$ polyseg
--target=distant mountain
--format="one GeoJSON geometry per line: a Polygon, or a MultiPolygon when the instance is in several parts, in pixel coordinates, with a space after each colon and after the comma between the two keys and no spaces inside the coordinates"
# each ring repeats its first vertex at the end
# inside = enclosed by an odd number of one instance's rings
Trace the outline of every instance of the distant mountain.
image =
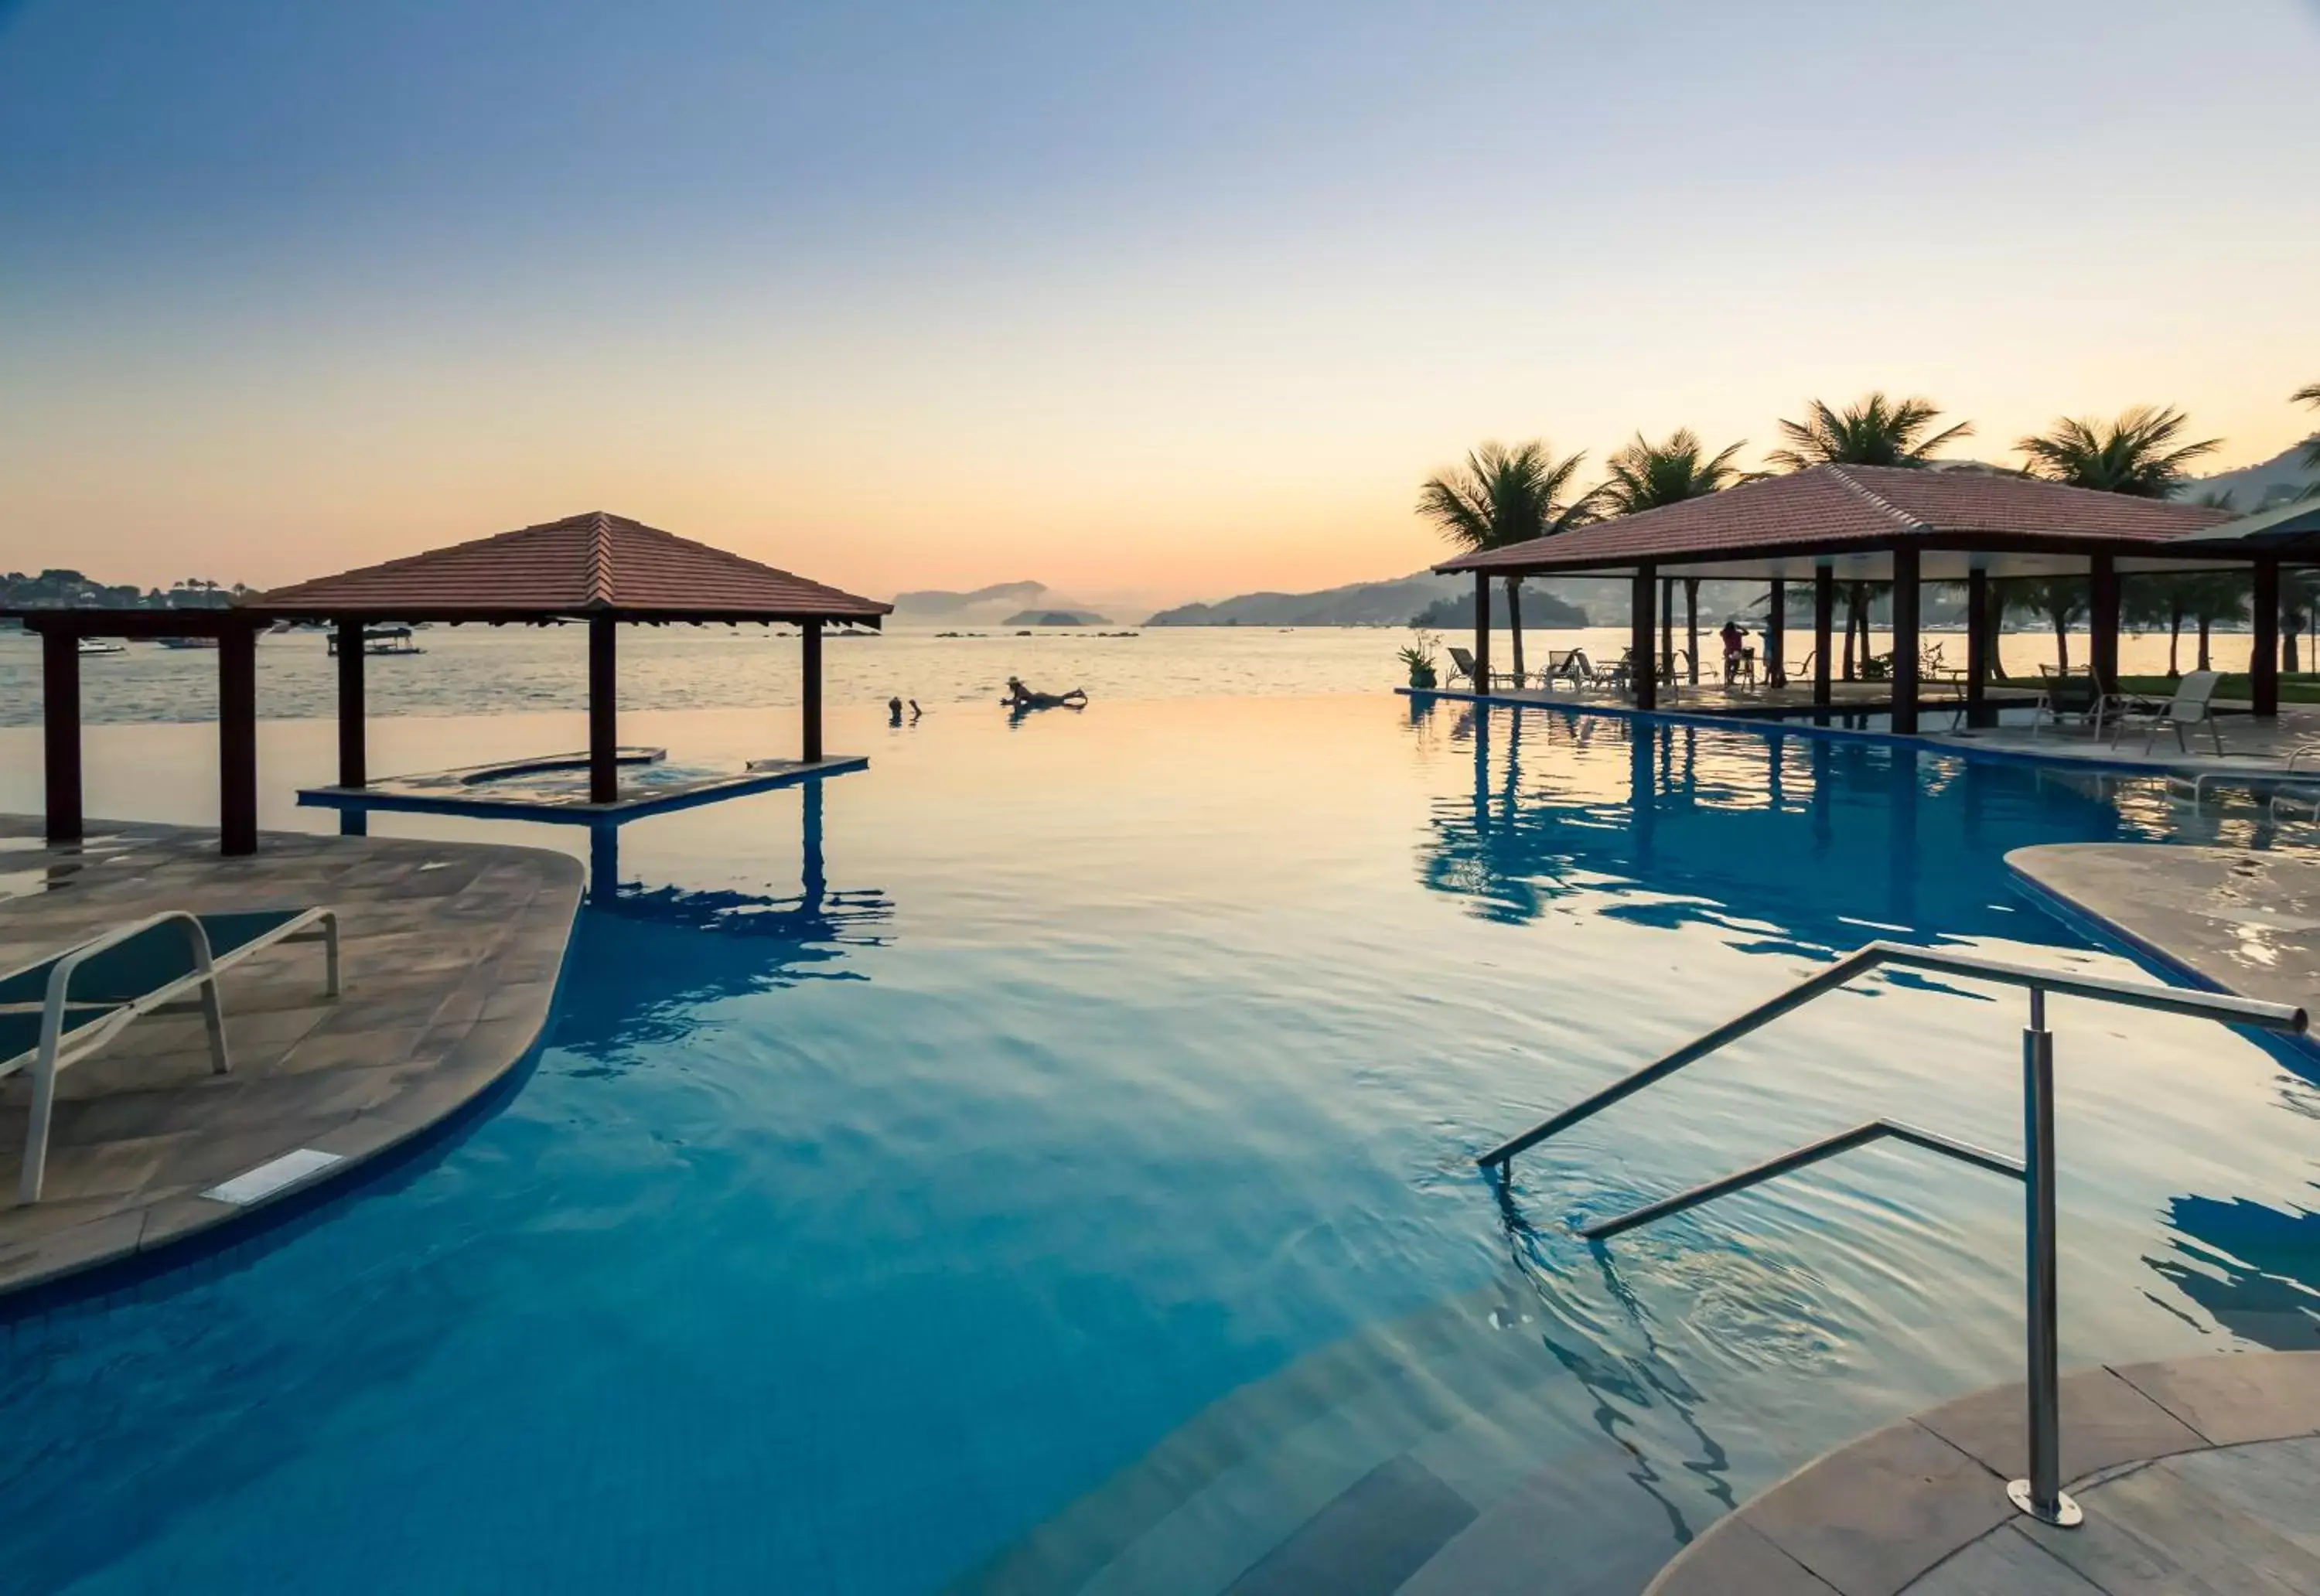
{"type": "Polygon", "coordinates": [[[998,624],[1013,627],[1043,626],[1049,627],[1110,624],[1107,618],[1092,611],[1065,608],[1025,610],[1008,617],[998,624]]]}
{"type": "Polygon", "coordinates": [[[897,594],[893,600],[897,615],[931,618],[993,620],[997,612],[1017,610],[1036,604],[1048,590],[1046,585],[1033,580],[993,585],[965,593],[939,590],[920,590],[897,594]],[[970,612],[986,609],[994,612],[994,615],[970,615],[970,612]]]}
{"type": "MultiPolygon", "coordinates": [[[[1472,578],[1441,576],[1423,572],[1395,580],[1358,584],[1307,594],[1254,593],[1208,603],[1191,603],[1155,614],[1146,623],[1154,626],[1404,626],[1441,601],[1455,602],[1462,594],[1472,603],[1472,578]]],[[[1585,613],[1532,587],[1526,587],[1526,621],[1529,623],[1536,605],[1541,624],[1575,626],[1586,624],[1585,613]]]]}
{"type": "Polygon", "coordinates": [[[2232,510],[2248,515],[2294,499],[2320,484],[2320,472],[2301,464],[2306,445],[2300,442],[2268,461],[2194,480],[2177,496],[2195,501],[2215,492],[2229,493],[2232,510]]]}

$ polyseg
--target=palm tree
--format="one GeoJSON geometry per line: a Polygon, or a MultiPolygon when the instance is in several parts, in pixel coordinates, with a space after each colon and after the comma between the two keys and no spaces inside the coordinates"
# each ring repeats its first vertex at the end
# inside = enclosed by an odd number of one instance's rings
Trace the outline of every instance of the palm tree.
{"type": "Polygon", "coordinates": [[[1808,403],[1804,422],[1783,420],[1778,425],[1790,445],[1768,455],[1768,463],[1793,471],[1829,463],[1914,467],[1926,465],[1935,451],[1973,432],[1969,422],[1927,435],[1941,412],[1930,400],[1914,396],[1895,401],[1876,391],[1840,412],[1819,399],[1808,403]]]}
{"type": "MultiPolygon", "coordinates": [[[[2306,440],[2302,462],[2307,468],[2320,469],[2320,432],[2316,432],[2306,440]]],[[[2307,404],[2320,409],[2320,383],[2314,383],[2300,389],[2291,396],[2294,402],[2307,404]]]]}
{"type": "MultiPolygon", "coordinates": [[[[1565,531],[1593,519],[1592,494],[1574,499],[1566,496],[1585,457],[1580,452],[1557,460],[1544,440],[1533,440],[1509,447],[1492,440],[1470,452],[1464,466],[1430,477],[1421,488],[1417,512],[1435,522],[1451,541],[1468,550],[1491,549],[1565,531]]],[[[1518,684],[1525,673],[1518,576],[1505,577],[1512,641],[1512,661],[1518,684]]]]}
{"type": "Polygon", "coordinates": [[[2005,583],[2007,608],[2044,617],[2053,628],[2057,643],[2057,664],[2061,675],[2069,672],[2068,632],[2071,622],[2087,611],[2090,585],[2086,578],[2071,577],[2016,578],[2005,583]]]}
{"type": "Polygon", "coordinates": [[[2221,439],[2180,442],[2189,417],[2172,407],[2136,406],[2109,423],[2063,418],[2047,434],[2025,437],[2015,446],[2028,457],[2030,472],[2069,485],[2154,499],[2170,498],[2187,481],[2187,466],[2221,447],[2221,439]]]}
{"type": "Polygon", "coordinates": [[[2216,624],[2237,623],[2247,617],[2251,602],[2251,580],[2244,573],[2219,572],[2183,576],[2170,579],[2182,587],[2190,617],[2198,624],[2197,669],[2210,669],[2210,632],[2216,624]]]}
{"type": "Polygon", "coordinates": [[[2190,594],[2186,584],[2190,578],[2176,574],[2151,573],[2121,578],[2122,619],[2137,632],[2165,627],[2170,634],[2168,678],[2180,678],[2180,646],[2181,630],[2190,612],[2190,594]]]}
{"type": "MultiPolygon", "coordinates": [[[[1754,479],[1732,463],[1745,445],[1743,440],[1710,456],[1697,433],[1681,428],[1661,443],[1652,443],[1640,433],[1607,459],[1608,479],[1590,495],[1611,515],[1624,515],[1658,508],[1711,494],[1737,483],[1754,479]]],[[[1699,651],[1698,602],[1699,578],[1685,579],[1690,681],[1697,685],[1699,651]]]]}

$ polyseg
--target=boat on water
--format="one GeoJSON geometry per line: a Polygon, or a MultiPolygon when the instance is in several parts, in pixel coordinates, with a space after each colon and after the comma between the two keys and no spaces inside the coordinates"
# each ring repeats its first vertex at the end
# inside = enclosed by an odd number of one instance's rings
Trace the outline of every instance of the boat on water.
{"type": "MultiPolygon", "coordinates": [[[[366,656],[396,657],[422,655],[427,651],[413,640],[412,629],[407,626],[368,628],[364,631],[363,652],[366,656]]],[[[334,657],[340,652],[338,635],[335,631],[328,636],[328,653],[334,657]]]]}
{"type": "Polygon", "coordinates": [[[83,637],[77,639],[77,654],[85,657],[119,655],[128,652],[125,643],[114,639],[83,637]]]}
{"type": "Polygon", "coordinates": [[[177,637],[164,637],[155,639],[161,648],[172,649],[217,649],[220,646],[220,641],[216,637],[180,636],[177,637]]]}

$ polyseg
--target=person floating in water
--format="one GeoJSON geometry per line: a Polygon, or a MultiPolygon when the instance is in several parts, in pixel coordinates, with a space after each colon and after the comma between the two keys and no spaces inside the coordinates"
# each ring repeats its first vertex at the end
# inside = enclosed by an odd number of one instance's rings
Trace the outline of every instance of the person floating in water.
{"type": "Polygon", "coordinates": [[[1010,708],[1017,711],[1061,707],[1083,708],[1088,701],[1083,690],[1076,687],[1062,694],[1050,694],[1031,690],[1018,677],[1010,676],[1008,681],[1008,695],[1003,701],[1010,708]]]}

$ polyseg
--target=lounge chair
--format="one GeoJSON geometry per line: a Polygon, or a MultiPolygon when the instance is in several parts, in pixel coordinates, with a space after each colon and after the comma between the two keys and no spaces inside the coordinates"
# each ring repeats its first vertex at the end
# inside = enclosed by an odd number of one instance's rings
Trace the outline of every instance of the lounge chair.
{"type": "Polygon", "coordinates": [[[1448,648],[1447,652],[1451,664],[1450,679],[1464,678],[1474,692],[1488,692],[1491,684],[1509,685],[1519,688],[1524,685],[1524,676],[1512,672],[1491,672],[1491,682],[1481,681],[1477,676],[1477,664],[1473,656],[1468,649],[1455,645],[1448,648]]]}
{"type": "Polygon", "coordinates": [[[2221,678],[2218,672],[2206,670],[2189,672],[2180,678],[2174,696],[2165,704],[2149,708],[2139,704],[2125,709],[2112,719],[2112,745],[2114,748],[2129,725],[2149,729],[2144,752],[2150,752],[2161,730],[2172,727],[2182,752],[2189,752],[2186,727],[2205,724],[2209,730],[2217,757],[2225,755],[2218,721],[2213,712],[2212,701],[2221,678]]]}
{"type": "Polygon", "coordinates": [[[41,1198],[58,1073],[98,1051],[132,1021],[145,1015],[200,1011],[205,1020],[213,1072],[223,1075],[231,1068],[217,983],[219,974],[275,943],[321,941],[326,945],[326,993],[334,999],[340,990],[338,920],[331,910],[311,909],[203,914],[174,910],[150,916],[0,976],[0,1077],[30,1065],[33,1087],[18,1202],[32,1205],[41,1198]],[[198,990],[198,998],[177,1001],[198,990]]]}
{"type": "Polygon", "coordinates": [[[2065,719],[2073,720],[2093,738],[2099,737],[2106,723],[2132,708],[2145,707],[2147,701],[2131,700],[2110,691],[2089,673],[2059,673],[2048,667],[2040,667],[2044,687],[2034,706],[2033,741],[2047,724],[2059,726],[2065,719]]]}
{"type": "Polygon", "coordinates": [[[1582,649],[1550,650],[1545,667],[1540,674],[1540,684],[1543,688],[1552,689],[1559,683],[1569,683],[1575,688],[1583,688],[1594,679],[1595,670],[1582,649]]]}

